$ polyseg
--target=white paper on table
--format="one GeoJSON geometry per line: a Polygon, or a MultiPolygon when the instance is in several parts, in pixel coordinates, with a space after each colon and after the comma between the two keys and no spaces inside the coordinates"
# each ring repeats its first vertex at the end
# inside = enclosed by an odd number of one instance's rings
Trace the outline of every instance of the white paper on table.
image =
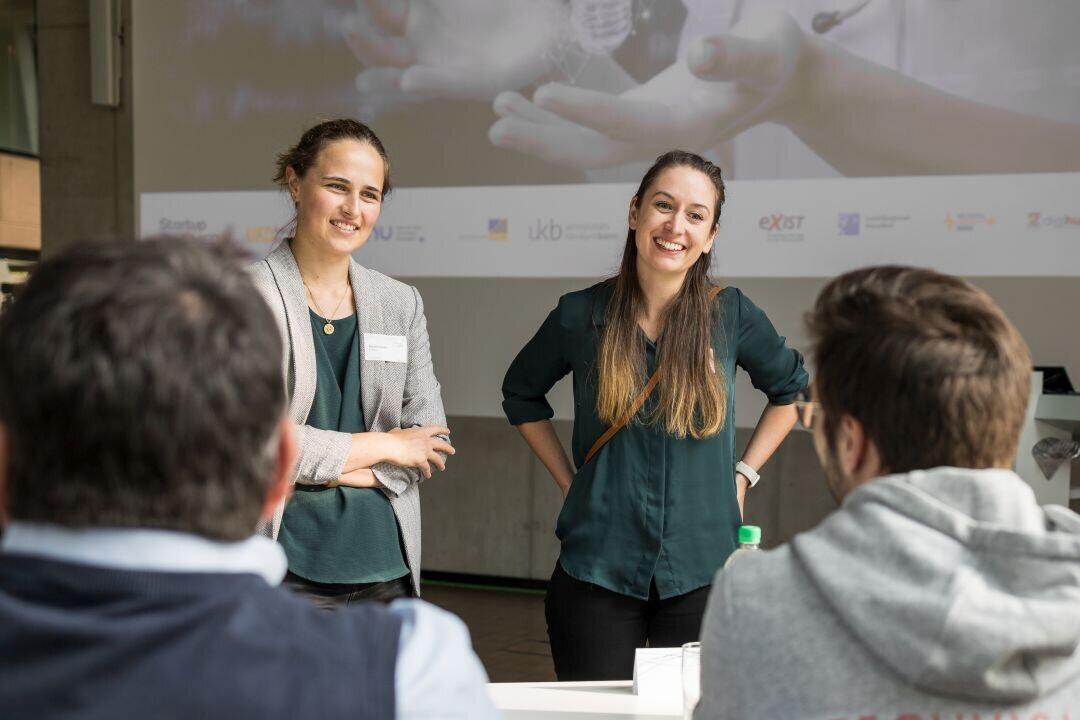
{"type": "Polygon", "coordinates": [[[634,694],[641,696],[664,696],[681,698],[682,688],[681,668],[682,660],[682,649],[678,647],[672,648],[636,648],[633,684],[634,694]]]}

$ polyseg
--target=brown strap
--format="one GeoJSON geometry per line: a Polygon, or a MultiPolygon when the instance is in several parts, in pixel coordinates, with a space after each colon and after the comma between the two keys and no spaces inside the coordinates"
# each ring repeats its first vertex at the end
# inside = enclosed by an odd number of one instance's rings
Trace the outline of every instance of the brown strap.
{"type": "MultiPolygon", "coordinates": [[[[649,396],[653,392],[659,381],[661,368],[657,368],[632,403],[627,413],[605,431],[594,443],[586,455],[584,462],[586,464],[598,453],[600,449],[630,421],[642,407],[649,396]]],[[[720,287],[715,286],[709,291],[708,302],[711,303],[721,291],[720,287]]]]}
{"type": "Polygon", "coordinates": [[[628,412],[613,425],[608,428],[594,443],[586,455],[585,461],[586,465],[598,451],[616,434],[627,424],[640,409],[659,382],[659,368],[649,379],[641,391],[635,398],[628,412]]]}

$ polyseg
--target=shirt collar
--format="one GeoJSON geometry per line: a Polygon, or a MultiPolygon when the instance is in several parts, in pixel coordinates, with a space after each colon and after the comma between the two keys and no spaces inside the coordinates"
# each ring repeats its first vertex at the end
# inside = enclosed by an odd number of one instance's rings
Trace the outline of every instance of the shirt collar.
{"type": "Polygon", "coordinates": [[[68,528],[50,524],[23,522],[12,522],[5,529],[0,544],[0,553],[28,555],[61,561],[115,569],[159,572],[242,573],[259,575],[270,585],[279,585],[286,574],[287,560],[279,544],[268,538],[256,535],[237,542],[216,541],[192,534],[166,530],[133,528],[68,528]]]}

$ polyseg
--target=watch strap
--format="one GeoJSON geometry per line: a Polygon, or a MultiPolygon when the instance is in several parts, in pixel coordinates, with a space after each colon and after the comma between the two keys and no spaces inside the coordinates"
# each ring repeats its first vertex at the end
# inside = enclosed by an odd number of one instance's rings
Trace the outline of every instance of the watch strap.
{"type": "Polygon", "coordinates": [[[748,480],[750,488],[752,488],[759,482],[760,478],[759,473],[743,461],[738,461],[735,466],[735,472],[743,475],[748,480]]]}

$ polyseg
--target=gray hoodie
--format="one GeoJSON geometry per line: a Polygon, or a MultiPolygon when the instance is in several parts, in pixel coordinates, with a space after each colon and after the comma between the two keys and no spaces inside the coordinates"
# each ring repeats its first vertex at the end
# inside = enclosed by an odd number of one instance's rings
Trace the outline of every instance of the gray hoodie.
{"type": "Polygon", "coordinates": [[[1038,506],[1029,487],[1011,471],[939,468],[876,479],[850,493],[840,509],[815,528],[774,551],[744,555],[715,578],[702,631],[702,699],[694,718],[809,718],[827,720],[991,720],[1080,720],[1080,516],[1060,506],[1038,506]]]}

